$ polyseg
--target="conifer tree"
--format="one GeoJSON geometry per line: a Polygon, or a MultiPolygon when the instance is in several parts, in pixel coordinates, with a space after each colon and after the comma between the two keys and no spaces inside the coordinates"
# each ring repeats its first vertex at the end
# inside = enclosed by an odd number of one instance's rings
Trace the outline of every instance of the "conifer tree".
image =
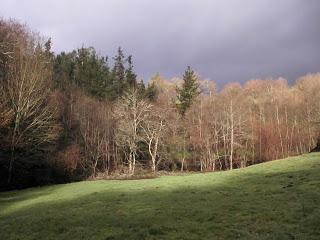
{"type": "Polygon", "coordinates": [[[197,77],[194,72],[189,65],[183,76],[183,83],[181,87],[177,87],[176,89],[177,95],[177,100],[176,105],[179,112],[182,117],[184,117],[187,111],[191,106],[194,100],[200,93],[199,89],[199,85],[197,77]]]}
{"type": "Polygon", "coordinates": [[[113,86],[116,91],[117,95],[117,96],[121,96],[123,94],[124,90],[125,80],[126,74],[124,62],[125,62],[124,55],[122,50],[119,46],[117,55],[113,58],[115,62],[112,70],[113,86]]]}
{"type": "Polygon", "coordinates": [[[155,82],[151,82],[151,83],[149,82],[147,87],[145,91],[145,95],[147,99],[148,98],[151,102],[155,102],[157,99],[158,94],[158,90],[156,85],[155,82]]]}
{"type": "Polygon", "coordinates": [[[126,72],[126,83],[127,87],[132,88],[136,88],[137,84],[137,80],[136,79],[137,75],[134,73],[133,68],[132,57],[131,55],[127,58],[128,66],[128,67],[125,72],[126,72]]]}

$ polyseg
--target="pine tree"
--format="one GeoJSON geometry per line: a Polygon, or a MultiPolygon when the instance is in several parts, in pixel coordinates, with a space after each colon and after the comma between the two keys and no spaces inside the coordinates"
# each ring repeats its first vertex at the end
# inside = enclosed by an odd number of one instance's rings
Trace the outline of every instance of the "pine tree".
{"type": "Polygon", "coordinates": [[[50,54],[51,52],[51,50],[52,42],[50,37],[45,43],[44,45],[45,51],[45,53],[50,54]]]}
{"type": "Polygon", "coordinates": [[[137,82],[136,77],[138,76],[134,73],[133,68],[132,60],[132,56],[130,55],[127,59],[128,64],[128,68],[126,70],[126,83],[127,87],[132,88],[136,88],[137,86],[137,82]]]}
{"type": "Polygon", "coordinates": [[[56,87],[64,90],[70,86],[70,85],[75,84],[75,69],[76,65],[75,60],[76,52],[74,51],[70,53],[67,53],[63,52],[54,57],[53,69],[53,73],[54,85],[56,87]]]}
{"type": "Polygon", "coordinates": [[[137,92],[139,96],[139,97],[144,98],[145,96],[146,89],[144,83],[142,79],[141,79],[139,83],[137,83],[136,90],[137,88],[137,92]]]}
{"type": "Polygon", "coordinates": [[[189,65],[183,76],[183,83],[181,88],[177,87],[176,89],[177,95],[177,100],[176,105],[179,112],[182,117],[184,117],[187,111],[191,106],[193,102],[194,99],[200,94],[198,81],[197,77],[192,69],[191,69],[189,65]]]}
{"type": "Polygon", "coordinates": [[[152,83],[148,83],[148,85],[146,89],[145,94],[146,98],[148,98],[151,102],[155,102],[157,99],[158,94],[158,90],[156,85],[155,82],[150,82],[152,83]]]}
{"type": "Polygon", "coordinates": [[[106,62],[104,58],[97,55],[95,50],[93,47],[87,48],[82,47],[81,49],[78,49],[75,60],[75,74],[74,76],[76,85],[80,86],[83,90],[93,96],[100,98],[104,98],[108,95],[106,86],[106,82],[109,75],[109,69],[106,62]]]}
{"type": "Polygon", "coordinates": [[[117,94],[117,96],[121,96],[123,94],[124,90],[125,80],[125,76],[124,55],[122,50],[119,46],[117,55],[113,58],[115,62],[112,70],[113,86],[117,94]]]}

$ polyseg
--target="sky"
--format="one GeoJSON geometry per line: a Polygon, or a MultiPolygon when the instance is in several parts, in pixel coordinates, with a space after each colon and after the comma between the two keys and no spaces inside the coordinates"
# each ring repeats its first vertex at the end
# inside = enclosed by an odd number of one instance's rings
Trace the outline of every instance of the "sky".
{"type": "Polygon", "coordinates": [[[238,81],[242,83],[246,80],[258,78],[271,78],[284,77],[291,83],[299,77],[308,73],[320,72],[320,0],[152,0],[30,0],[26,1],[16,0],[0,0],[0,16],[7,18],[13,18],[27,24],[32,29],[38,31],[46,37],[52,38],[54,52],[67,51],[84,46],[92,46],[102,55],[114,56],[117,48],[121,46],[127,55],[133,55],[134,66],[138,76],[146,81],[157,72],[165,78],[180,77],[189,64],[203,79],[210,79],[216,81],[220,86],[230,82],[238,81]]]}

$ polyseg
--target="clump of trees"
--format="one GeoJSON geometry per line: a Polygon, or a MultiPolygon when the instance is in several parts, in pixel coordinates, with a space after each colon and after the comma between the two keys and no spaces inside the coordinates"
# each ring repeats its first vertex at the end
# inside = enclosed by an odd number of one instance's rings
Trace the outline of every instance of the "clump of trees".
{"type": "Polygon", "coordinates": [[[51,100],[52,94],[50,88],[52,72],[50,68],[50,61],[47,50],[41,43],[37,35],[29,33],[21,26],[13,22],[4,22],[0,21],[0,34],[2,37],[0,45],[1,60],[0,97],[1,107],[4,114],[1,117],[2,121],[1,142],[2,150],[8,153],[8,178],[7,182],[10,186],[14,168],[14,164],[18,154],[28,155],[43,151],[43,148],[56,139],[59,133],[59,126],[57,119],[55,103],[51,100]]]}
{"type": "Polygon", "coordinates": [[[41,37],[33,33],[25,26],[13,21],[0,20],[0,178],[1,188],[20,187],[93,178],[103,175],[122,174],[133,175],[142,170],[156,173],[158,170],[173,171],[216,171],[244,167],[253,164],[308,152],[314,147],[319,136],[320,107],[320,74],[312,74],[299,78],[293,86],[289,86],[285,79],[250,80],[243,85],[236,83],[227,84],[221,91],[217,90],[214,82],[200,79],[189,66],[181,79],[164,80],[158,73],[146,84],[138,80],[134,68],[132,56],[126,56],[120,47],[112,59],[98,55],[93,47],[79,49],[66,53],[54,54],[51,50],[51,40],[44,41],[41,37]]]}

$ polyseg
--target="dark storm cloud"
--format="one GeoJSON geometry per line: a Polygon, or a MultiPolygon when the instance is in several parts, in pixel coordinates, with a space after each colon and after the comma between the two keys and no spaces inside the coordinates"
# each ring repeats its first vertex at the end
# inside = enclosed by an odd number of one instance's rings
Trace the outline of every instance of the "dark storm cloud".
{"type": "Polygon", "coordinates": [[[45,35],[52,37],[55,51],[70,50],[83,45],[88,46],[93,46],[103,55],[114,55],[116,47],[122,46],[126,52],[134,56],[136,71],[146,80],[157,71],[166,77],[180,76],[187,65],[191,65],[202,77],[216,80],[220,85],[229,81],[242,81],[253,78],[277,77],[282,76],[292,81],[298,77],[307,73],[320,71],[320,52],[319,48],[320,38],[319,24],[320,20],[320,0],[219,0],[215,1],[197,0],[164,0],[160,1],[140,0],[112,0],[106,1],[62,0],[50,1],[38,0],[22,1],[0,0],[0,14],[6,18],[12,17],[28,24],[31,28],[36,29],[45,35]]]}

